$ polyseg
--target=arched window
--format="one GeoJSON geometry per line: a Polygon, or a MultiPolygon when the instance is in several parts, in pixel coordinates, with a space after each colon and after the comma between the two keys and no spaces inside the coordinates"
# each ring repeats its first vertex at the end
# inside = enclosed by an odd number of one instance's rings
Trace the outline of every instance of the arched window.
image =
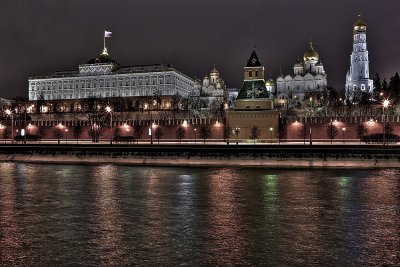
{"type": "Polygon", "coordinates": [[[252,71],[249,71],[249,77],[252,77],[252,71]]]}

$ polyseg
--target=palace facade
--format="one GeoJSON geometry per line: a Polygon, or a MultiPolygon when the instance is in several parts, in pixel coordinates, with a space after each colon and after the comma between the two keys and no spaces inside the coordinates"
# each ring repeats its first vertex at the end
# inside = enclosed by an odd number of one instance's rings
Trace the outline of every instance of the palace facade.
{"type": "Polygon", "coordinates": [[[79,70],[75,71],[67,71],[57,72],[47,75],[38,76],[29,78],[29,100],[60,100],[73,99],[96,98],[129,97],[140,96],[170,96],[178,94],[185,98],[198,93],[194,89],[194,80],[170,66],[158,65],[128,66],[122,66],[116,61],[111,58],[105,46],[102,53],[96,58],[91,60],[86,64],[79,65],[79,70]]]}

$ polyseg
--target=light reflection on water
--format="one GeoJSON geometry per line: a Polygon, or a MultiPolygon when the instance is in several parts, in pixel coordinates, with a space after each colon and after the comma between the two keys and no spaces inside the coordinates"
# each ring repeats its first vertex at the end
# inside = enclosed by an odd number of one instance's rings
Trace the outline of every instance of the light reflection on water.
{"type": "Polygon", "coordinates": [[[42,265],[124,266],[134,264],[143,266],[188,265],[192,266],[271,265],[400,265],[400,170],[359,171],[355,170],[285,170],[214,168],[164,168],[105,165],[91,166],[0,163],[0,266],[23,266],[42,265]]]}

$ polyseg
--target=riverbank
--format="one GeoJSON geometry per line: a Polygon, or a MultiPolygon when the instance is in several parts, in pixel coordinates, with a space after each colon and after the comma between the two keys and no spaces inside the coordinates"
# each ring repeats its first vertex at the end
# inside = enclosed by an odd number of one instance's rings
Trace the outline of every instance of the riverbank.
{"type": "Polygon", "coordinates": [[[89,164],[87,165],[100,164],[135,165],[140,166],[179,166],[202,167],[249,167],[288,168],[351,168],[364,169],[387,168],[400,168],[400,164],[398,160],[341,160],[330,159],[326,160],[316,159],[291,159],[287,160],[269,159],[203,159],[161,158],[143,158],[143,159],[127,157],[92,157],[84,158],[75,156],[63,155],[48,156],[40,155],[0,155],[0,161],[7,162],[32,163],[73,164],[89,164]]]}
{"type": "Polygon", "coordinates": [[[190,145],[175,145],[171,146],[159,145],[2,145],[0,149],[0,161],[11,162],[40,163],[69,164],[113,164],[159,166],[196,166],[221,167],[225,166],[238,167],[298,168],[400,168],[400,149],[396,146],[389,146],[385,147],[379,146],[316,146],[252,146],[200,145],[196,146],[190,145]]]}

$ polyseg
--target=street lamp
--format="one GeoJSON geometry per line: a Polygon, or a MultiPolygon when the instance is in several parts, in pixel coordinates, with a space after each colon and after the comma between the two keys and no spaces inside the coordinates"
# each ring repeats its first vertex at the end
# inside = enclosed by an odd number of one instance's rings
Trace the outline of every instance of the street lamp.
{"type": "Polygon", "coordinates": [[[386,138],[386,125],[385,108],[387,108],[388,107],[390,103],[387,99],[383,101],[383,146],[385,146],[386,138]]]}
{"type": "Polygon", "coordinates": [[[272,145],[272,133],[274,129],[275,128],[271,127],[269,128],[270,134],[270,142],[272,145]]]}
{"type": "Polygon", "coordinates": [[[342,128],[343,140],[343,144],[345,144],[345,140],[344,137],[345,139],[345,134],[346,128],[344,127],[342,128]]]}
{"type": "Polygon", "coordinates": [[[67,138],[68,134],[68,129],[66,127],[65,131],[66,135],[66,143],[67,145],[68,136],[67,138]]]}
{"type": "Polygon", "coordinates": [[[60,122],[56,127],[57,129],[57,134],[58,144],[60,144],[61,131],[62,131],[63,126],[60,122]]]}
{"type": "Polygon", "coordinates": [[[240,128],[236,127],[235,126],[234,133],[236,134],[236,138],[237,140],[236,145],[238,145],[238,136],[240,132],[240,128]]]}
{"type": "Polygon", "coordinates": [[[152,124],[150,124],[150,127],[148,129],[148,134],[150,137],[150,144],[153,144],[152,135],[152,124]]]}
{"type": "Polygon", "coordinates": [[[106,106],[106,110],[109,114],[110,112],[110,132],[111,130],[110,137],[111,135],[110,140],[110,145],[112,145],[113,137],[113,129],[112,114],[112,110],[110,106],[106,106]]]}
{"type": "Polygon", "coordinates": [[[198,129],[194,128],[195,142],[196,145],[197,140],[196,136],[197,130],[198,129]]]}
{"type": "Polygon", "coordinates": [[[11,136],[12,134],[11,139],[12,137],[11,142],[13,145],[14,135],[14,130],[13,123],[14,125],[13,120],[13,114],[11,110],[8,109],[5,111],[7,115],[11,116],[11,129],[12,127],[11,131],[12,133],[11,136]]]}

